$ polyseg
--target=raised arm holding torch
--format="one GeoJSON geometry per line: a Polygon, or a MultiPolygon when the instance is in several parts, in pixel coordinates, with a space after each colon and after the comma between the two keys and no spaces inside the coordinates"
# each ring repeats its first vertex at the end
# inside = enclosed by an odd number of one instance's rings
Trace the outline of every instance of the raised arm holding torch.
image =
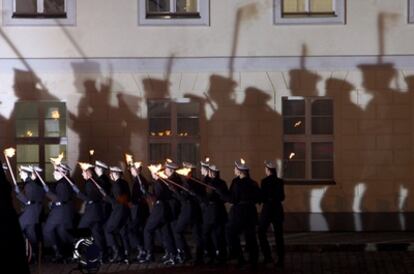
{"type": "MultiPolygon", "coordinates": [[[[103,189],[96,181],[92,176],[89,176],[88,179],[90,179],[92,182],[97,188],[103,197],[105,197],[107,195],[103,189]]],[[[93,167],[91,164],[87,163],[79,162],[79,165],[83,171],[87,170],[93,167]]]]}
{"type": "Polygon", "coordinates": [[[190,175],[189,175],[191,171],[191,168],[184,168],[176,170],[176,173],[183,176],[188,178],[195,182],[196,182],[210,189],[215,190],[216,190],[216,188],[203,182],[202,181],[195,178],[190,175]]]}
{"type": "Polygon", "coordinates": [[[15,186],[17,187],[17,182],[14,174],[10,164],[9,158],[10,158],[14,157],[15,153],[15,149],[13,148],[7,148],[9,149],[5,149],[4,152],[6,163],[8,167],[12,180],[15,186]]]}

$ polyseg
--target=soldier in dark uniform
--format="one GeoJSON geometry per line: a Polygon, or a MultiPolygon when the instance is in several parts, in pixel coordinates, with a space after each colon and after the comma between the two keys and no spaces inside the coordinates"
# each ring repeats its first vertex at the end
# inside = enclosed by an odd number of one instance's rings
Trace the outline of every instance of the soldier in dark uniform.
{"type": "Polygon", "coordinates": [[[0,218],[3,222],[0,226],[0,243],[1,241],[0,250],[0,264],[3,269],[8,269],[13,270],[14,273],[29,274],[30,272],[25,253],[25,246],[23,237],[18,219],[17,214],[14,208],[11,194],[12,188],[10,184],[7,180],[4,172],[5,168],[0,161],[0,218]]]}
{"type": "Polygon", "coordinates": [[[276,166],[272,161],[265,161],[265,169],[266,177],[261,182],[261,197],[263,205],[259,220],[259,224],[258,235],[262,253],[264,257],[264,263],[268,263],[272,262],[271,249],[268,242],[267,235],[267,231],[271,223],[273,226],[278,257],[277,266],[283,267],[284,263],[284,247],[283,228],[284,212],[282,203],[285,199],[284,184],[283,180],[277,177],[276,166]]]}
{"type": "Polygon", "coordinates": [[[209,264],[218,263],[224,263],[227,256],[226,246],[225,227],[227,220],[227,212],[225,206],[225,201],[228,200],[229,195],[228,188],[225,181],[220,178],[220,170],[214,165],[210,165],[207,178],[211,178],[205,182],[212,187],[210,188],[206,187],[206,196],[202,203],[203,211],[203,237],[209,259],[209,264]]]}
{"type": "MultiPolygon", "coordinates": [[[[186,229],[190,227],[192,231],[193,239],[196,245],[196,257],[194,263],[199,265],[203,260],[203,250],[204,252],[202,234],[202,216],[200,204],[198,198],[205,196],[204,187],[195,181],[192,176],[194,175],[196,166],[190,163],[184,162],[183,166],[190,169],[190,172],[187,176],[181,183],[188,191],[181,189],[176,189],[175,195],[179,200],[181,205],[180,212],[176,223],[174,227],[174,234],[177,250],[177,263],[183,263],[191,258],[191,252],[186,240],[185,235],[186,229]]],[[[170,179],[175,181],[174,177],[178,174],[174,172],[170,177],[170,179]]]]}
{"type": "Polygon", "coordinates": [[[175,255],[176,249],[174,239],[171,228],[172,212],[169,201],[172,199],[172,192],[167,183],[160,178],[156,173],[152,173],[153,183],[152,182],[153,187],[152,194],[150,191],[149,195],[153,201],[153,207],[144,229],[144,235],[145,251],[142,255],[139,261],[141,263],[148,263],[154,261],[154,237],[156,232],[160,232],[166,255],[162,260],[164,264],[171,265],[175,265],[175,255]]]}
{"type": "MultiPolygon", "coordinates": [[[[101,161],[96,160],[98,161],[95,161],[95,165],[94,170],[97,177],[97,183],[102,187],[106,194],[107,195],[111,195],[111,191],[112,185],[109,177],[106,173],[109,169],[108,165],[101,161]]],[[[110,203],[104,203],[104,209],[105,223],[108,218],[109,218],[110,214],[111,214],[112,208],[110,203]]]]}
{"type": "Polygon", "coordinates": [[[142,174],[142,166],[134,165],[130,167],[130,171],[133,179],[132,193],[131,200],[131,217],[130,222],[128,225],[129,236],[132,246],[137,248],[138,253],[137,260],[138,260],[143,256],[144,250],[144,228],[149,215],[149,207],[147,202],[148,188],[148,182],[142,174]]]}
{"type": "Polygon", "coordinates": [[[227,229],[227,233],[230,247],[230,256],[238,259],[239,265],[244,264],[244,258],[240,243],[240,235],[244,233],[247,248],[249,255],[249,262],[254,269],[257,265],[258,255],[258,246],[256,236],[256,226],[258,219],[256,205],[260,200],[260,190],[258,184],[250,178],[249,169],[243,160],[239,162],[235,162],[235,167],[234,172],[237,177],[233,180],[229,190],[230,192],[229,201],[232,205],[229,215],[229,220],[227,229]]]}
{"type": "Polygon", "coordinates": [[[103,196],[92,180],[93,174],[93,165],[88,164],[82,167],[82,176],[85,181],[85,185],[84,192],[80,192],[80,190],[75,186],[73,186],[74,190],[79,198],[85,202],[85,210],[83,215],[77,228],[84,229],[89,229],[90,232],[95,242],[100,249],[105,255],[106,247],[103,228],[104,221],[103,200],[103,196]]]}
{"type": "Polygon", "coordinates": [[[56,182],[55,190],[53,191],[48,189],[46,196],[52,201],[51,209],[43,230],[45,242],[51,245],[55,254],[54,261],[62,261],[65,247],[72,244],[74,240],[73,236],[69,232],[69,230],[73,229],[74,215],[74,208],[73,197],[74,191],[62,174],[67,176],[71,169],[65,164],[59,164],[55,169],[53,175],[56,182]]]}
{"type": "Polygon", "coordinates": [[[32,257],[36,258],[35,254],[38,249],[38,245],[42,239],[41,227],[40,220],[43,208],[43,204],[42,204],[45,194],[45,190],[37,178],[34,169],[38,172],[42,171],[39,167],[20,166],[20,177],[24,182],[24,189],[23,193],[17,186],[15,189],[16,195],[18,199],[24,207],[23,211],[19,219],[22,230],[24,235],[29,241],[32,246],[34,256],[32,257]]]}
{"type": "Polygon", "coordinates": [[[112,189],[112,196],[107,195],[104,197],[105,201],[111,203],[112,207],[112,211],[110,216],[105,224],[105,236],[108,246],[112,248],[113,255],[110,261],[112,262],[119,261],[124,261],[125,263],[129,263],[129,254],[130,246],[128,238],[128,229],[127,224],[129,220],[130,216],[129,204],[131,195],[128,183],[122,179],[122,170],[118,167],[110,167],[110,177],[113,182],[112,189]],[[121,240],[123,248],[123,257],[120,252],[121,243],[118,241],[121,240]]]}

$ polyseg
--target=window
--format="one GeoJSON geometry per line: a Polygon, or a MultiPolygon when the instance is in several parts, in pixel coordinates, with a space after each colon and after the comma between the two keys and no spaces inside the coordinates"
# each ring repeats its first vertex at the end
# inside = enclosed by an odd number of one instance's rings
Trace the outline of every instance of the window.
{"type": "Polygon", "coordinates": [[[139,24],[144,25],[209,25],[209,0],[139,0],[139,24]]]}
{"type": "Polygon", "coordinates": [[[275,24],[345,24],[345,0],[275,0],[274,9],[274,18],[275,24]]]}
{"type": "Polygon", "coordinates": [[[53,181],[53,167],[49,160],[51,157],[55,157],[63,151],[66,156],[66,107],[65,103],[59,102],[17,102],[15,106],[15,111],[16,157],[17,166],[24,165],[36,165],[40,167],[44,170],[44,174],[46,181],[53,181]]]}
{"type": "Polygon", "coordinates": [[[414,23],[414,0],[409,0],[408,3],[408,22],[410,23],[414,23]]]}
{"type": "Polygon", "coordinates": [[[297,182],[333,182],[334,178],[334,149],[333,126],[333,102],[331,98],[317,97],[284,97],[282,103],[284,138],[284,173],[283,177],[288,181],[297,182]]]}
{"type": "Polygon", "coordinates": [[[183,99],[174,101],[166,100],[148,100],[149,132],[149,162],[156,163],[164,162],[166,158],[171,158],[175,159],[180,163],[184,161],[190,162],[196,164],[199,158],[199,103],[183,99]]]}
{"type": "Polygon", "coordinates": [[[75,25],[75,0],[4,0],[4,14],[3,23],[6,25],[75,25]]]}

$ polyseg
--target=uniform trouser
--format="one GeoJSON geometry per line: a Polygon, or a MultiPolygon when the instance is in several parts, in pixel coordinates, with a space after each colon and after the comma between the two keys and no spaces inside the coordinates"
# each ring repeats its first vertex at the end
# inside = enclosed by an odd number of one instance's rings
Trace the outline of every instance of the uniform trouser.
{"type": "Polygon", "coordinates": [[[107,250],[106,249],[106,245],[105,242],[103,226],[101,222],[95,221],[97,222],[92,222],[87,225],[80,225],[79,228],[89,228],[89,229],[94,240],[98,247],[103,251],[107,250]]]}
{"type": "Polygon", "coordinates": [[[212,258],[216,256],[216,251],[218,251],[221,256],[226,256],[226,244],[225,229],[225,225],[220,223],[204,223],[202,227],[203,237],[203,242],[208,255],[212,258]]]}
{"type": "Polygon", "coordinates": [[[185,231],[187,227],[191,226],[192,232],[192,237],[196,244],[196,249],[197,257],[200,257],[202,255],[203,247],[202,227],[201,223],[193,220],[191,214],[180,214],[176,222],[174,229],[174,237],[177,249],[178,249],[184,252],[188,255],[191,253],[187,242],[185,238],[185,231]]]}
{"type": "Polygon", "coordinates": [[[269,218],[261,218],[259,222],[258,235],[261,249],[263,256],[267,259],[271,258],[271,249],[267,237],[267,232],[271,223],[273,226],[274,233],[276,245],[276,249],[279,260],[284,260],[284,249],[283,226],[283,221],[279,220],[273,220],[273,221],[269,218]]]}
{"type": "Polygon", "coordinates": [[[40,224],[27,224],[23,226],[22,227],[22,231],[25,237],[26,237],[33,247],[38,244],[41,240],[41,233],[40,224]]]}
{"type": "Polygon", "coordinates": [[[135,219],[136,220],[131,220],[129,224],[128,225],[128,234],[131,246],[136,247],[139,249],[143,249],[144,247],[144,236],[145,220],[141,220],[135,219]]]}
{"type": "Polygon", "coordinates": [[[127,224],[116,226],[111,226],[107,224],[105,226],[105,238],[108,245],[109,246],[118,250],[120,249],[119,241],[117,241],[117,239],[121,241],[125,252],[129,252],[130,246],[129,240],[128,237],[128,226],[127,224]]]}
{"type": "Polygon", "coordinates": [[[153,253],[154,247],[154,238],[156,231],[159,231],[161,235],[161,239],[165,248],[167,252],[171,253],[175,253],[175,246],[171,228],[171,223],[166,222],[165,210],[166,210],[165,206],[161,202],[157,202],[154,206],[151,212],[144,229],[144,238],[145,250],[150,253],[153,253]]]}
{"type": "Polygon", "coordinates": [[[46,244],[52,246],[56,246],[60,248],[64,245],[65,245],[73,243],[74,239],[72,235],[67,230],[72,228],[71,227],[67,225],[60,224],[48,222],[47,221],[43,229],[43,233],[44,239],[46,244]]]}

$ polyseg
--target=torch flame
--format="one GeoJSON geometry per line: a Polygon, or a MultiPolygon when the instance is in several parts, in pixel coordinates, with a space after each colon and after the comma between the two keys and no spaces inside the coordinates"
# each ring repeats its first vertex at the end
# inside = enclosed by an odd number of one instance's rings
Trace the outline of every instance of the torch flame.
{"type": "Polygon", "coordinates": [[[129,154],[125,154],[126,163],[130,165],[131,164],[133,163],[133,156],[129,154]]]}
{"type": "Polygon", "coordinates": [[[58,157],[54,158],[50,158],[51,163],[56,166],[60,164],[62,162],[64,155],[63,151],[62,153],[60,153],[58,157]]]}
{"type": "Polygon", "coordinates": [[[136,162],[133,164],[136,169],[138,169],[142,166],[142,162],[136,162]]]}
{"type": "Polygon", "coordinates": [[[189,168],[184,168],[176,170],[176,173],[180,175],[187,176],[188,176],[188,175],[191,171],[191,169],[189,168]]]}
{"type": "Polygon", "coordinates": [[[244,159],[242,158],[241,157],[240,161],[243,166],[245,163],[246,163],[244,159]]]}
{"type": "Polygon", "coordinates": [[[158,172],[156,173],[160,178],[167,179],[168,179],[168,176],[163,172],[158,172]]]}
{"type": "Polygon", "coordinates": [[[166,161],[166,163],[172,163],[173,161],[171,159],[167,158],[166,161]]]}
{"type": "Polygon", "coordinates": [[[156,164],[158,165],[149,165],[148,168],[152,174],[155,174],[161,170],[162,166],[161,164],[156,164]]]}
{"type": "Polygon", "coordinates": [[[208,157],[206,157],[205,160],[206,163],[209,163],[210,162],[210,158],[208,157]]]}
{"type": "Polygon", "coordinates": [[[90,165],[92,164],[80,162],[78,163],[82,170],[85,171],[90,168],[94,166],[90,165]]]}
{"type": "Polygon", "coordinates": [[[295,128],[299,127],[302,123],[302,121],[299,121],[295,123],[294,126],[295,128]]]}
{"type": "Polygon", "coordinates": [[[291,154],[290,152],[289,159],[290,160],[294,157],[295,157],[296,154],[293,152],[291,154]]]}
{"type": "Polygon", "coordinates": [[[13,148],[7,148],[9,149],[5,149],[4,152],[5,156],[9,158],[10,158],[14,157],[15,153],[15,149],[13,148]]]}
{"type": "Polygon", "coordinates": [[[92,156],[93,156],[95,152],[92,148],[92,150],[89,150],[89,154],[92,156]]]}

